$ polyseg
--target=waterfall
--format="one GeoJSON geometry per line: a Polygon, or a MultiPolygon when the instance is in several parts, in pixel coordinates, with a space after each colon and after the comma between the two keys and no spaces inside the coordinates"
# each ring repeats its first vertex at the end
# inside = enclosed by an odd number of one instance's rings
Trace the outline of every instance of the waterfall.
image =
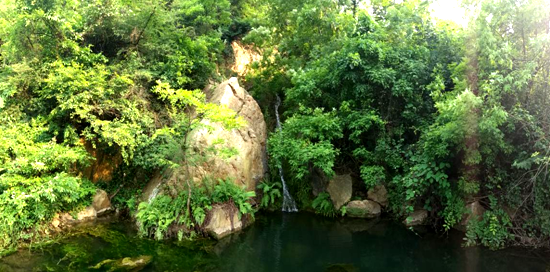
{"type": "MultiPolygon", "coordinates": [[[[296,212],[298,211],[294,200],[290,194],[287,188],[283,173],[283,171],[282,167],[279,167],[279,173],[283,187],[283,204],[282,211],[285,212],[296,212]]],[[[276,121],[277,128],[280,132],[282,130],[280,122],[279,114],[278,110],[281,103],[281,99],[277,94],[277,100],[275,105],[275,109],[276,121]]]]}
{"type": "Polygon", "coordinates": [[[148,199],[148,203],[150,203],[155,199],[159,192],[159,188],[162,182],[159,182],[155,187],[152,192],[149,196],[148,199]]]}

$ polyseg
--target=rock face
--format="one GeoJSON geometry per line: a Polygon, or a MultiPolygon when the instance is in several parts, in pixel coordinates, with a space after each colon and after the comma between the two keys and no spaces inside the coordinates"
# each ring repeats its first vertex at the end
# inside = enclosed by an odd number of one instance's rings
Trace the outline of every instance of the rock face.
{"type": "Polygon", "coordinates": [[[366,218],[374,218],[378,217],[381,213],[381,206],[377,202],[369,200],[363,200],[361,201],[352,201],[347,204],[346,209],[346,213],[349,217],[366,218]]]}
{"type": "Polygon", "coordinates": [[[243,224],[241,220],[240,220],[236,211],[232,211],[223,205],[215,205],[209,213],[209,219],[205,226],[205,230],[214,238],[218,240],[232,233],[240,230],[243,228],[243,224]]]}
{"type": "Polygon", "coordinates": [[[346,203],[351,199],[352,195],[352,181],[351,177],[348,173],[347,175],[338,175],[334,177],[334,178],[330,180],[326,190],[330,196],[335,209],[338,210],[346,203]]]}
{"type": "Polygon", "coordinates": [[[227,130],[218,124],[209,123],[211,130],[201,129],[193,132],[191,136],[192,147],[196,150],[204,150],[220,139],[225,140],[224,147],[234,149],[239,153],[227,160],[214,156],[207,161],[198,166],[193,168],[191,172],[196,183],[201,181],[205,178],[210,178],[214,180],[232,178],[237,185],[245,185],[248,190],[255,190],[257,184],[264,176],[267,171],[266,141],[267,137],[266,126],[262,112],[256,101],[249,95],[247,91],[239,86],[237,78],[232,78],[222,83],[215,89],[206,91],[209,102],[226,106],[236,112],[246,121],[246,125],[239,129],[227,130]]]}
{"type": "Polygon", "coordinates": [[[96,211],[98,215],[99,215],[103,214],[111,209],[111,204],[110,199],[108,195],[105,191],[98,189],[100,190],[97,190],[96,194],[93,199],[92,205],[93,207],[96,211]]]}
{"type": "Polygon", "coordinates": [[[423,209],[419,209],[421,210],[416,210],[403,221],[403,223],[407,226],[416,226],[423,225],[425,224],[428,217],[428,211],[423,209]]]}
{"type": "Polygon", "coordinates": [[[466,212],[463,217],[459,225],[456,227],[458,230],[465,231],[467,230],[467,226],[471,220],[481,220],[482,217],[485,211],[485,208],[478,202],[480,201],[474,201],[474,202],[467,204],[466,204],[465,208],[466,212]]]}
{"type": "Polygon", "coordinates": [[[384,185],[378,185],[373,188],[369,190],[368,191],[368,199],[374,201],[378,203],[383,207],[387,207],[388,203],[387,191],[384,185]]]}

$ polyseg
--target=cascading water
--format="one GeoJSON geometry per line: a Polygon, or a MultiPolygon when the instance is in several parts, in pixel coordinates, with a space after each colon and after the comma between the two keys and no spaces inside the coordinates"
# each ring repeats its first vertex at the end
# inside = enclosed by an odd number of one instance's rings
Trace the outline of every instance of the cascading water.
{"type": "Polygon", "coordinates": [[[152,192],[150,196],[149,194],[148,200],[148,203],[150,203],[155,199],[159,192],[159,188],[161,184],[161,182],[159,182],[155,187],[152,192]]]}
{"type": "MultiPolygon", "coordinates": [[[[283,171],[282,167],[279,167],[279,172],[281,180],[283,187],[283,204],[282,211],[285,212],[296,212],[298,211],[294,200],[290,194],[287,188],[283,173],[283,171]]],[[[282,130],[278,111],[281,101],[280,97],[277,94],[277,100],[275,106],[276,123],[278,131],[282,130]]]]}

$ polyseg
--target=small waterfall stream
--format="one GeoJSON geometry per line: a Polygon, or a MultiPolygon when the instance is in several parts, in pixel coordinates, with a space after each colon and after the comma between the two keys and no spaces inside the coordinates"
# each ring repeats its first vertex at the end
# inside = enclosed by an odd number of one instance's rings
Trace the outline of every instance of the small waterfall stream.
{"type": "Polygon", "coordinates": [[[148,203],[151,203],[157,196],[159,192],[159,188],[161,184],[161,182],[159,182],[155,187],[150,195],[149,195],[148,199],[148,203]]]}
{"type": "MultiPolygon", "coordinates": [[[[288,191],[284,177],[283,171],[282,167],[279,167],[279,173],[283,187],[283,204],[282,211],[285,212],[296,212],[298,211],[294,200],[288,191]]],[[[279,114],[278,110],[281,103],[281,99],[277,94],[277,100],[275,106],[276,123],[278,131],[282,130],[280,120],[279,114]]]]}

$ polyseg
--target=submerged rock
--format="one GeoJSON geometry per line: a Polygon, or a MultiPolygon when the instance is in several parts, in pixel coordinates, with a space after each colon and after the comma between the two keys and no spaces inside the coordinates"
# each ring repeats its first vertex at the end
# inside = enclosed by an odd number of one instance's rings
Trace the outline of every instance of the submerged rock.
{"type": "Polygon", "coordinates": [[[409,227],[414,226],[418,226],[423,225],[425,224],[428,217],[428,211],[423,209],[418,209],[420,210],[416,210],[403,221],[404,224],[409,227]]]}
{"type": "Polygon", "coordinates": [[[368,194],[367,198],[378,203],[383,207],[386,207],[388,204],[388,200],[387,191],[384,185],[378,185],[368,190],[367,196],[368,194]]]}
{"type": "Polygon", "coordinates": [[[381,213],[381,206],[376,202],[369,200],[361,200],[363,201],[355,200],[357,201],[352,201],[347,204],[346,209],[346,213],[349,217],[366,218],[374,218],[378,217],[381,213]]]}
{"type": "Polygon", "coordinates": [[[351,177],[348,173],[347,175],[338,175],[331,179],[327,187],[327,191],[330,196],[335,209],[338,210],[351,199],[352,195],[352,181],[351,177]]]}
{"type": "Polygon", "coordinates": [[[110,260],[112,259],[105,260],[90,268],[91,269],[98,269],[105,270],[110,272],[121,271],[131,271],[136,272],[141,270],[147,266],[152,260],[152,256],[138,256],[140,257],[131,258],[129,257],[117,260],[110,260]]]}

